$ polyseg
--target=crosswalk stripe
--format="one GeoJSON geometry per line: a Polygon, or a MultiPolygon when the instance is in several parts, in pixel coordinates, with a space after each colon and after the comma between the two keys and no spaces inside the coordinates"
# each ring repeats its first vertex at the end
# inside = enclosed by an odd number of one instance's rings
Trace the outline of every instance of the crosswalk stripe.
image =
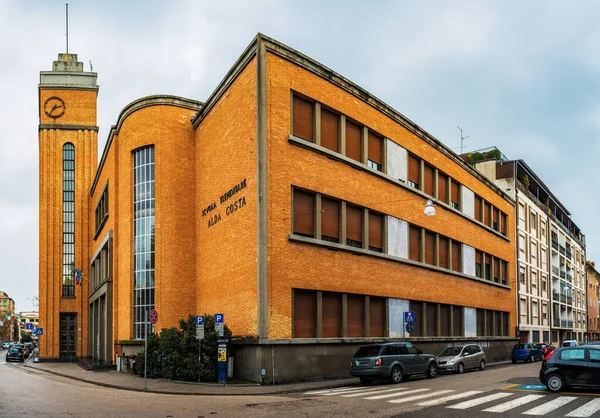
{"type": "Polygon", "coordinates": [[[569,417],[587,417],[591,416],[600,409],[600,399],[596,398],[577,409],[564,416],[569,417]]]}
{"type": "Polygon", "coordinates": [[[327,389],[312,391],[306,392],[303,394],[312,395],[321,394],[325,393],[338,392],[352,391],[362,389],[365,387],[361,387],[357,386],[358,387],[343,387],[339,388],[327,389]]]}
{"type": "Polygon", "coordinates": [[[430,389],[424,388],[420,389],[415,389],[406,391],[401,393],[397,393],[387,394],[375,396],[365,398],[363,399],[370,400],[375,400],[389,398],[397,396],[401,396],[409,394],[417,393],[427,391],[430,389]]]}
{"type": "Polygon", "coordinates": [[[498,413],[507,411],[526,404],[531,402],[545,397],[545,395],[527,395],[520,398],[515,399],[483,410],[485,412],[493,412],[498,413]]]}
{"type": "Polygon", "coordinates": [[[559,408],[576,399],[578,397],[562,396],[551,401],[529,410],[523,413],[525,415],[545,415],[559,408]]]}
{"type": "MultiPolygon", "coordinates": [[[[341,394],[342,397],[353,397],[364,396],[365,394],[369,395],[372,393],[368,392],[353,392],[349,394],[341,394]]],[[[409,388],[393,388],[389,389],[384,389],[379,391],[378,393],[392,392],[396,392],[405,391],[409,388]]]]}
{"type": "Polygon", "coordinates": [[[366,388],[364,387],[358,387],[353,389],[349,389],[345,391],[330,391],[323,393],[308,393],[308,392],[305,394],[314,394],[324,396],[341,395],[339,394],[351,393],[362,392],[366,393],[376,391],[380,389],[379,387],[366,388]]]}
{"type": "Polygon", "coordinates": [[[417,404],[420,406],[430,406],[439,405],[453,400],[460,399],[468,397],[482,393],[481,391],[469,391],[461,393],[444,397],[439,399],[422,402],[417,404]]]}
{"type": "Polygon", "coordinates": [[[467,401],[447,407],[453,409],[466,409],[485,403],[489,402],[509,396],[513,395],[513,393],[501,392],[502,393],[497,393],[479,398],[473,400],[467,401]]]}
{"type": "Polygon", "coordinates": [[[387,401],[390,403],[401,403],[410,402],[426,398],[445,394],[453,392],[456,392],[453,390],[441,390],[443,391],[439,391],[420,395],[412,396],[407,398],[403,398],[387,401]]]}

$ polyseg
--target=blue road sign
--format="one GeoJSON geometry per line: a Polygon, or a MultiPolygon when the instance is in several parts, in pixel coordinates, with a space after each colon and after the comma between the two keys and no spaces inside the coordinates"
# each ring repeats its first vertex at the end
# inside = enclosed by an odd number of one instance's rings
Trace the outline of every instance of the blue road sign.
{"type": "Polygon", "coordinates": [[[33,335],[39,336],[43,335],[43,328],[35,328],[32,332],[33,335]]]}
{"type": "Polygon", "coordinates": [[[26,323],[26,330],[33,330],[33,323],[29,322],[30,323],[26,323]]]}
{"type": "Polygon", "coordinates": [[[204,316],[196,316],[196,326],[204,326],[204,316]]]}
{"type": "Polygon", "coordinates": [[[414,311],[406,311],[408,312],[404,312],[404,322],[409,323],[415,322],[416,318],[415,313],[414,311]]]}
{"type": "Polygon", "coordinates": [[[214,322],[217,323],[224,323],[224,314],[215,314],[214,318],[214,322]]]}
{"type": "Polygon", "coordinates": [[[414,322],[407,322],[405,325],[406,332],[408,333],[412,333],[414,329],[414,322]]]}

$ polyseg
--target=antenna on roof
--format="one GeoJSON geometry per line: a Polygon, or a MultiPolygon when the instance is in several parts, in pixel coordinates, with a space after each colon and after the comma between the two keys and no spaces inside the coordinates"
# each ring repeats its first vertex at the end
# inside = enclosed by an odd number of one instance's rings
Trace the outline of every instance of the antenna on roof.
{"type": "Polygon", "coordinates": [[[68,3],[66,3],[66,54],[68,54],[68,3]]]}
{"type": "Polygon", "coordinates": [[[461,151],[461,156],[464,152],[464,142],[463,144],[464,139],[466,139],[470,137],[468,136],[463,136],[463,130],[458,126],[456,127],[460,130],[461,136],[461,147],[460,145],[461,151]]]}
{"type": "Polygon", "coordinates": [[[90,72],[93,72],[93,66],[91,60],[89,60],[90,66],[90,72]]]}

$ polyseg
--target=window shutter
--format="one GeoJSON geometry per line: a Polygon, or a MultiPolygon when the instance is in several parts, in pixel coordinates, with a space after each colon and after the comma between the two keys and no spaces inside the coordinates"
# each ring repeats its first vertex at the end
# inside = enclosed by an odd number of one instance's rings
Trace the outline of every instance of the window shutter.
{"type": "Polygon", "coordinates": [[[414,261],[420,261],[421,236],[421,228],[411,225],[409,231],[409,258],[414,261]]]}
{"type": "Polygon", "coordinates": [[[359,295],[348,295],[347,298],[347,317],[348,337],[360,337],[364,336],[363,309],[364,297],[359,295]]]}
{"type": "Polygon", "coordinates": [[[420,160],[416,157],[411,154],[410,156],[409,154],[409,167],[408,180],[418,185],[419,183],[419,172],[420,160]]]}
{"type": "Polygon", "coordinates": [[[439,316],[441,321],[440,326],[440,336],[451,336],[450,329],[451,325],[450,320],[450,311],[451,305],[441,304],[440,307],[440,316],[439,316]]]}
{"type": "Polygon", "coordinates": [[[482,264],[482,252],[480,251],[476,251],[476,264],[482,264]]]}
{"type": "Polygon", "coordinates": [[[427,194],[431,196],[434,196],[434,184],[433,179],[434,175],[434,171],[433,167],[425,163],[424,168],[424,184],[423,191],[427,194]]]}
{"type": "Polygon", "coordinates": [[[460,184],[453,180],[451,186],[452,190],[451,191],[451,199],[454,204],[459,205],[459,190],[460,184]]]}
{"type": "Polygon", "coordinates": [[[504,284],[508,284],[509,282],[508,271],[508,263],[505,261],[503,261],[502,266],[503,271],[502,272],[502,283],[504,284]]]}
{"type": "Polygon", "coordinates": [[[462,265],[461,260],[462,256],[461,251],[461,245],[459,242],[453,241],[452,244],[452,270],[456,271],[457,272],[461,272],[462,270],[462,265]]]}
{"type": "Polygon", "coordinates": [[[322,292],[322,336],[325,338],[341,337],[341,293],[322,292]]]}
{"type": "Polygon", "coordinates": [[[426,230],[425,237],[425,263],[432,265],[436,264],[435,263],[435,234],[426,230]]]}
{"type": "Polygon", "coordinates": [[[499,210],[495,207],[493,207],[493,222],[497,224],[499,221],[499,210]]]}
{"type": "Polygon", "coordinates": [[[484,224],[488,226],[491,226],[490,221],[490,210],[491,206],[490,204],[486,204],[484,207],[484,224]]]}
{"type": "Polygon", "coordinates": [[[322,146],[335,152],[339,152],[339,130],[340,116],[321,107],[321,146],[322,146]]]}
{"type": "Polygon", "coordinates": [[[380,136],[369,130],[368,135],[368,159],[378,164],[383,165],[383,138],[380,136]]]}
{"type": "Polygon", "coordinates": [[[373,250],[379,251],[383,251],[383,215],[369,211],[369,248],[373,250]]]}
{"type": "Polygon", "coordinates": [[[439,200],[445,203],[449,203],[448,196],[448,189],[447,191],[448,184],[448,180],[447,176],[441,173],[438,173],[438,200],[439,200]]]}
{"type": "Polygon", "coordinates": [[[444,268],[448,268],[448,248],[449,242],[448,238],[439,236],[439,267],[444,268]]]}
{"type": "Polygon", "coordinates": [[[501,217],[502,219],[501,232],[503,235],[507,235],[507,219],[508,219],[506,214],[502,213],[501,217]]]}
{"type": "Polygon", "coordinates": [[[355,242],[356,243],[362,243],[362,231],[363,213],[363,209],[349,204],[346,207],[346,219],[347,235],[347,239],[355,242]]]}
{"type": "Polygon", "coordinates": [[[426,303],[426,315],[427,319],[426,328],[426,336],[431,337],[438,336],[436,331],[437,327],[437,303],[426,303]]]}
{"type": "Polygon", "coordinates": [[[500,282],[500,259],[494,257],[494,281],[496,282],[500,282]]]}
{"type": "Polygon", "coordinates": [[[360,162],[362,161],[361,156],[361,127],[353,123],[346,119],[346,156],[360,162]]]}
{"type": "Polygon", "coordinates": [[[370,337],[384,337],[385,329],[385,298],[377,297],[370,297],[369,301],[370,309],[370,337]]]}
{"type": "Polygon", "coordinates": [[[463,307],[454,306],[452,307],[453,311],[453,336],[462,336],[463,334],[462,330],[463,328],[463,307]]]}
{"type": "Polygon", "coordinates": [[[314,142],[314,114],[313,112],[314,104],[297,96],[293,96],[293,135],[311,142],[314,142]]]}
{"type": "Polygon", "coordinates": [[[340,205],[339,201],[334,200],[322,197],[322,202],[321,234],[322,238],[334,242],[339,242],[340,216],[340,205]]]}
{"type": "Polygon", "coordinates": [[[482,215],[481,211],[482,207],[481,201],[481,197],[475,195],[475,206],[474,204],[475,219],[481,222],[482,220],[482,215]]]}
{"type": "Polygon", "coordinates": [[[309,193],[298,189],[294,189],[294,209],[293,217],[294,233],[306,236],[314,237],[314,233],[315,197],[314,193],[309,193]]]}
{"type": "Polygon", "coordinates": [[[294,289],[294,316],[293,321],[294,327],[293,338],[312,338],[316,337],[315,333],[316,307],[316,292],[313,291],[299,290],[294,289]]]}

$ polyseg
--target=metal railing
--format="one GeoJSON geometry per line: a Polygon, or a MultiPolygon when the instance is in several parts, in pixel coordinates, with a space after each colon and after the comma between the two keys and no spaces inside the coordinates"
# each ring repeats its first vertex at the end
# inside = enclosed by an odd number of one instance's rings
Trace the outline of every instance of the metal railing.
{"type": "Polygon", "coordinates": [[[565,255],[565,253],[566,251],[564,246],[559,245],[559,252],[560,254],[565,255]]]}
{"type": "Polygon", "coordinates": [[[555,248],[553,249],[558,250],[559,248],[558,241],[556,241],[552,240],[552,248],[555,248]]]}
{"type": "Polygon", "coordinates": [[[562,270],[560,272],[560,277],[564,279],[566,278],[566,271],[562,270]]]}
{"type": "Polygon", "coordinates": [[[560,271],[558,267],[556,266],[552,266],[552,273],[556,275],[559,275],[559,271],[560,271]]]}

